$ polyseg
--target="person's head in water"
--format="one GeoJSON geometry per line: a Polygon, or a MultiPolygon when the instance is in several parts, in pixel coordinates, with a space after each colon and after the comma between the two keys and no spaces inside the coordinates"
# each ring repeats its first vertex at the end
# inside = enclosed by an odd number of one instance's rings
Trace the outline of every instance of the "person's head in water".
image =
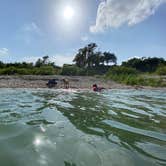
{"type": "Polygon", "coordinates": [[[100,92],[104,89],[106,88],[100,87],[99,88],[97,84],[93,84],[92,88],[93,86],[93,91],[100,92]]]}
{"type": "Polygon", "coordinates": [[[97,87],[97,84],[93,84],[93,87],[97,87]]]}
{"type": "Polygon", "coordinates": [[[97,84],[93,84],[92,88],[93,86],[93,91],[98,91],[98,87],[97,84]]]}

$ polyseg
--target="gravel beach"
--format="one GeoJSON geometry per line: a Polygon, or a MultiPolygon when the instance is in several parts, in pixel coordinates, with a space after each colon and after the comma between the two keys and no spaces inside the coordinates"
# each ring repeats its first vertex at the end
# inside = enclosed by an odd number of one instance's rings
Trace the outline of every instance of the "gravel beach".
{"type": "Polygon", "coordinates": [[[111,80],[107,81],[101,78],[86,76],[46,76],[26,75],[28,76],[0,76],[0,88],[47,88],[46,83],[47,83],[49,79],[57,79],[57,86],[54,88],[64,88],[64,86],[62,80],[63,78],[68,79],[70,84],[70,88],[87,89],[91,88],[93,84],[96,84],[103,87],[108,88],[125,88],[123,87],[129,88],[129,86],[118,84],[111,80]]]}
{"type": "Polygon", "coordinates": [[[138,86],[128,86],[120,84],[117,83],[111,80],[106,80],[100,77],[84,76],[62,76],[58,75],[52,76],[43,76],[33,75],[15,76],[8,76],[4,75],[6,76],[0,76],[0,88],[48,88],[46,85],[49,79],[57,79],[57,86],[54,87],[55,89],[64,88],[64,86],[62,80],[63,78],[68,79],[70,84],[70,88],[77,89],[90,89],[94,83],[95,84],[96,84],[103,87],[107,89],[134,89],[132,88],[139,89],[144,89],[142,88],[151,89],[161,89],[165,90],[166,88],[157,88],[138,86]]]}

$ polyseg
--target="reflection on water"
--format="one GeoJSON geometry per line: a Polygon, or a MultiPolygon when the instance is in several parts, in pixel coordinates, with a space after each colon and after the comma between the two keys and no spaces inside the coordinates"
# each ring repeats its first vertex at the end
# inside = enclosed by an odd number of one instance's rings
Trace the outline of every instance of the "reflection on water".
{"type": "Polygon", "coordinates": [[[46,165],[51,166],[106,166],[119,166],[123,165],[130,166],[150,165],[154,166],[161,165],[166,165],[166,94],[162,91],[154,91],[146,90],[142,91],[130,90],[114,90],[106,91],[102,93],[65,91],[61,90],[32,90],[20,89],[16,90],[12,89],[0,89],[0,96],[0,159],[1,165],[6,166],[10,165],[15,166],[30,166],[46,165]]]}

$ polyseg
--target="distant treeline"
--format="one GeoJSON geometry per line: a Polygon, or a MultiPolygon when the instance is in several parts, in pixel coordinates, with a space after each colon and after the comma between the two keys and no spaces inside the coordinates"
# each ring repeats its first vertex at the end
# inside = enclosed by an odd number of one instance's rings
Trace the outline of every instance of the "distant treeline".
{"type": "Polygon", "coordinates": [[[34,63],[21,62],[11,63],[4,63],[0,61],[0,75],[55,75],[60,73],[61,71],[61,67],[56,66],[54,63],[55,62],[50,62],[48,56],[44,56],[43,58],[39,59],[34,63]]]}
{"type": "Polygon", "coordinates": [[[150,57],[146,58],[144,57],[140,58],[136,58],[128,59],[130,60],[124,62],[119,66],[117,66],[117,58],[115,54],[110,52],[106,52],[96,51],[97,46],[96,43],[91,43],[86,46],[78,50],[78,53],[76,54],[74,59],[75,65],[67,65],[67,64],[63,66],[61,74],[66,75],[101,75],[110,73],[111,71],[116,69],[120,74],[125,68],[127,71],[127,68],[132,69],[138,73],[153,73],[161,75],[166,75],[166,62],[164,58],[150,57]]]}
{"type": "Polygon", "coordinates": [[[149,58],[151,57],[147,58],[144,57],[140,58],[133,58],[127,61],[122,63],[122,66],[129,67],[133,68],[141,72],[155,72],[158,68],[166,66],[166,62],[164,58],[159,58],[155,57],[149,58]]]}
{"type": "Polygon", "coordinates": [[[91,43],[82,48],[78,49],[78,51],[74,57],[73,62],[76,63],[72,65],[66,64],[64,64],[63,67],[59,67],[55,65],[55,63],[50,61],[48,56],[44,56],[44,57],[37,60],[36,62],[32,63],[23,62],[17,63],[4,63],[0,61],[0,75],[13,75],[17,74],[22,75],[55,75],[59,74],[64,75],[80,75],[84,76],[91,75],[105,75],[110,78],[112,78],[116,80],[122,76],[125,76],[126,79],[126,75],[134,75],[136,76],[139,73],[154,73],[160,75],[166,75],[166,62],[164,58],[151,57],[147,58],[143,57],[144,58],[136,58],[128,59],[130,60],[123,62],[119,67],[117,64],[117,58],[115,54],[111,52],[106,52],[96,51],[97,49],[97,44],[95,43],[91,43]],[[128,72],[133,70],[133,74],[129,74],[128,72]]]}

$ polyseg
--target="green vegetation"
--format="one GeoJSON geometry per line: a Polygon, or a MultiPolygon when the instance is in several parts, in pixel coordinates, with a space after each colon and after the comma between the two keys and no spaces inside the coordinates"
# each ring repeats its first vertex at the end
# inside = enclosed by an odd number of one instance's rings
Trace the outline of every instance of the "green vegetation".
{"type": "Polygon", "coordinates": [[[166,75],[166,64],[165,66],[161,66],[157,68],[156,73],[159,75],[166,75]]]}
{"type": "Polygon", "coordinates": [[[75,57],[73,61],[74,62],[77,64],[75,65],[81,68],[92,68],[100,66],[105,66],[105,62],[106,63],[108,67],[110,65],[108,64],[112,64],[116,65],[117,63],[117,58],[114,53],[106,52],[102,53],[104,52],[97,51],[97,52],[95,51],[97,47],[97,44],[95,43],[91,43],[86,46],[78,50],[78,52],[75,57]]]}
{"type": "Polygon", "coordinates": [[[150,58],[141,57],[143,58],[133,58],[125,62],[122,62],[122,66],[135,68],[137,70],[141,72],[155,72],[160,65],[166,65],[166,61],[162,58],[152,57],[153,58],[148,57],[150,58]]]}
{"type": "Polygon", "coordinates": [[[66,64],[63,66],[61,74],[64,75],[75,75],[86,76],[101,75],[105,74],[110,68],[111,65],[116,65],[117,63],[117,58],[114,53],[106,52],[95,51],[97,47],[97,44],[95,43],[91,43],[86,46],[82,48],[80,48],[74,58],[73,62],[75,62],[75,65],[68,65],[66,64]]]}
{"type": "Polygon", "coordinates": [[[9,67],[0,69],[0,75],[55,75],[60,73],[60,71],[57,67],[57,69],[51,66],[43,66],[39,68],[35,67],[31,68],[32,69],[23,68],[9,67]]]}
{"type": "Polygon", "coordinates": [[[28,63],[24,62],[20,63],[9,63],[5,64],[0,61],[0,75],[57,75],[57,74],[73,76],[92,76],[96,75],[105,76],[106,79],[111,79],[120,83],[130,85],[157,86],[166,86],[166,81],[163,79],[166,74],[166,62],[164,58],[151,57],[145,58],[146,57],[138,58],[133,58],[128,60],[124,62],[119,66],[117,66],[117,58],[114,53],[106,52],[96,51],[97,47],[98,47],[96,43],[90,43],[84,47],[79,49],[74,58],[73,62],[76,62],[73,65],[65,64],[61,67],[56,66],[54,63],[50,61],[48,56],[44,56],[43,58],[39,59],[34,63],[28,63]]]}
{"type": "Polygon", "coordinates": [[[63,65],[61,73],[61,75],[76,76],[76,75],[79,76],[89,76],[98,75],[102,75],[106,73],[109,69],[111,67],[107,66],[98,66],[90,67],[82,68],[75,65],[70,65],[66,64],[64,65],[63,65]]]}
{"type": "Polygon", "coordinates": [[[166,86],[166,82],[161,78],[160,77],[154,78],[152,74],[152,76],[141,73],[135,69],[127,67],[121,66],[117,66],[112,68],[107,72],[106,77],[106,79],[111,79],[117,82],[128,85],[138,85],[145,86],[160,87],[164,87],[166,86]]]}
{"type": "Polygon", "coordinates": [[[61,68],[59,67],[54,65],[54,63],[48,61],[49,57],[47,56],[46,56],[42,58],[44,59],[38,59],[36,63],[35,64],[31,63],[25,63],[27,62],[19,63],[9,63],[5,64],[2,62],[0,62],[0,75],[55,75],[60,73],[61,72],[61,68]]]}

